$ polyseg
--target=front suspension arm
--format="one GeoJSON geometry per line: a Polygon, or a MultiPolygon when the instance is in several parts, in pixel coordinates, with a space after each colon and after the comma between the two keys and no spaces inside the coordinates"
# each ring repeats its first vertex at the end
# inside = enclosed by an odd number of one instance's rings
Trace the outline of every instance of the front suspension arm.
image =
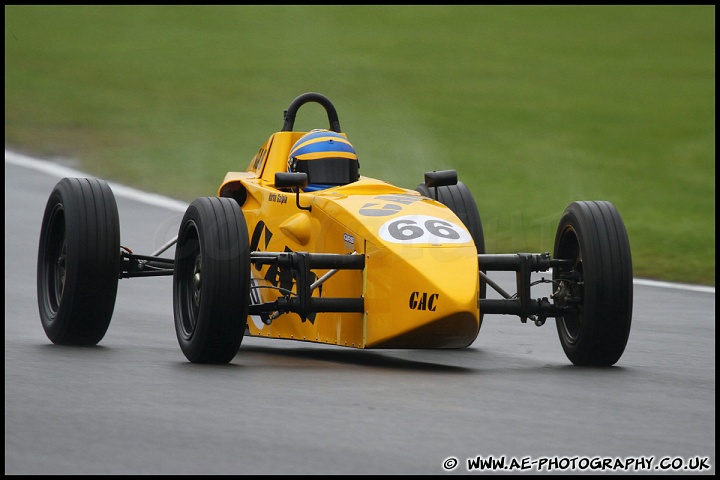
{"type": "Polygon", "coordinates": [[[546,317],[554,317],[577,311],[575,306],[559,307],[549,302],[548,298],[532,299],[531,294],[531,273],[545,271],[551,268],[566,267],[572,266],[572,260],[550,258],[549,253],[537,254],[522,253],[518,254],[478,254],[479,268],[482,276],[486,278],[486,283],[502,295],[505,299],[479,299],[479,307],[482,314],[503,314],[519,316],[524,323],[528,317],[541,324],[546,317]],[[514,299],[485,275],[485,271],[516,271],[516,280],[517,294],[514,299]]]}

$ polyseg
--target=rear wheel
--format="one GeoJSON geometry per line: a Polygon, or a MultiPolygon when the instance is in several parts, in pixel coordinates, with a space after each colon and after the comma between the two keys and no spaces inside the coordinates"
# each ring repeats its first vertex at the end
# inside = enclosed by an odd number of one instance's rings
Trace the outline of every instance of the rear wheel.
{"type": "Polygon", "coordinates": [[[563,214],[557,230],[554,249],[554,258],[573,260],[571,267],[553,269],[553,279],[557,289],[553,295],[556,305],[576,307],[577,313],[556,318],[556,324],[561,344],[569,360],[576,365],[610,366],[616,363],[624,352],[629,336],[631,324],[633,292],[631,251],[625,226],[616,208],[610,202],[596,201],[592,202],[575,202],[569,205],[563,214]]]}
{"type": "MultiPolygon", "coordinates": [[[[431,198],[447,206],[463,223],[473,238],[478,255],[486,253],[483,229],[477,205],[471,191],[468,188],[463,182],[459,181],[454,185],[435,187],[428,187],[424,184],[419,184],[415,190],[425,197],[431,198]]],[[[480,277],[480,299],[486,298],[487,283],[480,277]]],[[[483,317],[482,311],[480,314],[480,326],[482,325],[483,317]]]]}
{"type": "Polygon", "coordinates": [[[250,268],[249,236],[243,213],[235,200],[229,198],[205,197],[196,200],[189,206],[181,222],[176,249],[173,283],[174,313],[176,332],[180,346],[187,359],[194,363],[228,363],[234,358],[242,341],[247,320],[249,302],[250,268]]]}
{"type": "Polygon", "coordinates": [[[119,216],[114,196],[106,181],[90,178],[65,178],[56,184],[47,202],[43,217],[38,254],[37,275],[37,294],[41,322],[47,336],[53,343],[61,345],[95,345],[103,338],[109,326],[114,309],[121,266],[119,216]]]}

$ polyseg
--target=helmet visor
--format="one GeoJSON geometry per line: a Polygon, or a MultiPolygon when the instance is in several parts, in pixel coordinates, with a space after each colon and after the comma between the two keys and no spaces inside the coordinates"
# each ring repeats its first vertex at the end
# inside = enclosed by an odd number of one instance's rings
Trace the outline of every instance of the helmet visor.
{"type": "Polygon", "coordinates": [[[315,160],[299,160],[295,159],[294,171],[307,173],[308,179],[308,184],[342,185],[357,181],[359,178],[359,163],[357,160],[345,158],[324,158],[315,160]]]}

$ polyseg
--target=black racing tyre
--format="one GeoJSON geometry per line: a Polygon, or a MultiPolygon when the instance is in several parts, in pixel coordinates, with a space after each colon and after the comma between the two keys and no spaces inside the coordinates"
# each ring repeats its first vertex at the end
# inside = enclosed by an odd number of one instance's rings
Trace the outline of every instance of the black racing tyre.
{"type": "Polygon", "coordinates": [[[456,185],[433,187],[428,187],[424,184],[417,185],[416,191],[426,197],[434,199],[450,208],[460,219],[469,231],[475,243],[478,254],[485,254],[485,246],[483,229],[477,205],[471,192],[463,182],[458,181],[456,185]],[[437,190],[437,197],[435,193],[437,190]]]}
{"type": "Polygon", "coordinates": [[[556,234],[554,249],[554,258],[574,260],[571,267],[553,269],[553,280],[557,289],[553,297],[556,305],[577,306],[577,313],[556,318],[557,329],[562,346],[569,360],[575,365],[592,366],[610,366],[615,364],[623,354],[628,340],[631,326],[633,295],[633,275],[630,245],[624,222],[614,205],[606,201],[572,202],[563,213],[556,234]]]}
{"type": "Polygon", "coordinates": [[[46,204],[42,222],[38,254],[37,273],[37,293],[40,318],[46,334],[53,343],[60,345],[95,345],[102,340],[109,326],[114,308],[121,268],[120,233],[118,210],[114,195],[106,182],[92,178],[63,178],[54,188],[46,204]]]}
{"type": "Polygon", "coordinates": [[[179,231],[175,256],[175,268],[173,278],[174,315],[177,338],[182,351],[191,363],[229,363],[238,352],[245,331],[249,306],[250,270],[249,236],[243,213],[236,201],[230,198],[204,197],[194,200],[184,214],[179,231]]]}
{"type": "MultiPolygon", "coordinates": [[[[436,200],[449,208],[463,223],[469,231],[474,241],[478,254],[485,254],[485,244],[482,224],[477,205],[471,192],[463,182],[459,181],[454,185],[435,187],[428,187],[424,184],[419,184],[415,190],[424,196],[436,200]]],[[[480,298],[484,299],[486,297],[487,283],[480,278],[480,298]]],[[[480,316],[480,326],[482,325],[483,315],[481,311],[480,316]]]]}

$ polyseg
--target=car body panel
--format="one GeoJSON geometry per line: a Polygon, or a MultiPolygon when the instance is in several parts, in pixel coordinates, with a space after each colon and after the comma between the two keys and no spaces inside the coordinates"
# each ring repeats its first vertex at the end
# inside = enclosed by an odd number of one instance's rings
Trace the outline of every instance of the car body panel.
{"type": "MultiPolygon", "coordinates": [[[[446,206],[416,192],[363,176],[357,182],[310,193],[296,193],[275,188],[274,173],[287,171],[287,156],[292,144],[306,132],[277,132],[268,139],[251,161],[245,172],[228,172],[219,189],[219,196],[234,196],[239,199],[248,227],[251,251],[328,253],[365,255],[365,268],[361,270],[339,270],[314,290],[313,297],[363,297],[365,313],[324,312],[311,314],[305,319],[294,313],[284,313],[268,322],[268,315],[249,315],[247,335],[317,342],[360,348],[459,348],[467,346],[476,338],[480,325],[478,304],[479,296],[479,279],[476,247],[469,232],[460,219],[446,206]]],[[[295,289],[295,282],[283,276],[277,267],[250,268],[254,287],[253,303],[271,302],[283,294],[278,288],[295,289]]],[[[327,274],[329,270],[315,270],[315,280],[327,274]]]]}

